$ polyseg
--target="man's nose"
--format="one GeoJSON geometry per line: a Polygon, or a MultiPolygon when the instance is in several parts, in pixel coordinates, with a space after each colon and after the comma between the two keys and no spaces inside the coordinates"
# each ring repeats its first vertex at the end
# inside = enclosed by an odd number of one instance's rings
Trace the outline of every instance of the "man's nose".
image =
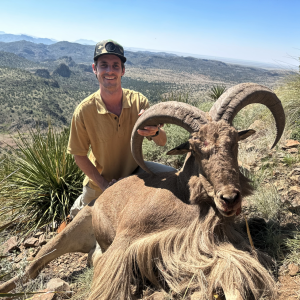
{"type": "Polygon", "coordinates": [[[111,66],[107,66],[106,71],[107,73],[111,73],[113,71],[113,67],[111,66]]]}

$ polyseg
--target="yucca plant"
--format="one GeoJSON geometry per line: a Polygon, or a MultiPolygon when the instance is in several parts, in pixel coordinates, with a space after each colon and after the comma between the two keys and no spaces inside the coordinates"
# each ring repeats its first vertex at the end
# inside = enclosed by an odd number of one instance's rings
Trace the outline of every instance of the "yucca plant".
{"type": "Polygon", "coordinates": [[[220,85],[214,85],[211,89],[209,93],[208,94],[208,95],[211,99],[216,100],[226,91],[226,86],[220,85]]]}
{"type": "Polygon", "coordinates": [[[11,220],[17,220],[19,225],[19,230],[27,233],[38,228],[50,223],[59,222],[65,219],[69,212],[71,206],[82,190],[82,183],[84,175],[75,162],[72,155],[66,153],[69,133],[69,128],[57,133],[51,125],[46,132],[42,132],[39,128],[30,131],[27,135],[19,133],[17,138],[15,138],[16,147],[9,147],[12,154],[6,159],[5,167],[7,174],[11,174],[6,180],[0,191],[0,200],[1,214],[11,213],[11,220]]]}

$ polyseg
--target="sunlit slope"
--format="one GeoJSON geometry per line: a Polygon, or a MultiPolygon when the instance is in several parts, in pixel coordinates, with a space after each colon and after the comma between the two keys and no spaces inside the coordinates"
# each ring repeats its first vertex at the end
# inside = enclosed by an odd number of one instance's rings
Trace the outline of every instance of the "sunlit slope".
{"type": "Polygon", "coordinates": [[[86,92],[78,91],[74,92],[61,87],[57,81],[53,79],[45,79],[34,75],[28,71],[17,69],[13,69],[5,67],[0,67],[0,130],[5,131],[13,127],[19,128],[28,123],[30,127],[34,120],[39,120],[45,123],[50,116],[57,126],[68,123],[75,106],[78,102],[86,96],[86,92]]]}

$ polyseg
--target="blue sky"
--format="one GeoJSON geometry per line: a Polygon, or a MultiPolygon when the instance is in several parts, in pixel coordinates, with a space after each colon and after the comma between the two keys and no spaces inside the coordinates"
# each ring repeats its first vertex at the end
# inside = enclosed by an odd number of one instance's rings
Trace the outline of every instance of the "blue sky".
{"type": "Polygon", "coordinates": [[[52,38],[59,40],[74,41],[78,39],[88,39],[96,41],[111,38],[125,46],[166,51],[171,51],[266,62],[276,63],[287,68],[291,65],[298,65],[297,59],[300,55],[300,0],[259,0],[246,1],[225,0],[221,1],[167,0],[136,1],[132,0],[87,0],[83,1],[55,0],[50,1],[22,0],[0,0],[0,31],[16,34],[23,33],[34,36],[52,38]]]}

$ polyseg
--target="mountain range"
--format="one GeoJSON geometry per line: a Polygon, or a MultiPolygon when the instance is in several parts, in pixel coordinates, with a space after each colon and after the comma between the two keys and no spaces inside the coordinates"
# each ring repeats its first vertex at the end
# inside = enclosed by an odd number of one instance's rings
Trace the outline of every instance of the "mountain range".
{"type": "MultiPolygon", "coordinates": [[[[33,126],[38,121],[46,126],[48,118],[56,126],[67,126],[70,121],[75,107],[86,97],[97,90],[99,86],[92,69],[94,46],[67,42],[60,42],[49,44],[36,43],[24,41],[0,42],[0,132],[10,132],[14,130],[33,126]]],[[[139,91],[147,97],[151,103],[155,103],[167,97],[175,98],[188,97],[189,101],[195,102],[202,102],[209,101],[208,92],[213,85],[223,85],[228,87],[241,82],[254,82],[268,86],[272,88],[281,82],[290,72],[279,70],[272,70],[225,63],[217,60],[202,59],[191,57],[185,57],[170,53],[160,53],[148,51],[124,51],[127,58],[126,67],[126,72],[122,79],[122,87],[139,91]]]]}
{"type": "Polygon", "coordinates": [[[21,35],[7,34],[5,33],[0,31],[0,41],[8,43],[9,42],[21,41],[23,40],[39,44],[40,43],[42,43],[48,45],[58,42],[56,41],[51,39],[45,38],[36,38],[28,35],[20,34],[21,35]]]}
{"type": "MultiPolygon", "coordinates": [[[[226,63],[243,65],[253,67],[263,68],[270,69],[282,69],[282,66],[275,63],[269,63],[252,61],[225,57],[219,57],[207,55],[203,55],[190,53],[185,53],[181,52],[171,51],[151,50],[142,48],[130,47],[124,47],[126,51],[137,52],[148,52],[155,53],[158,55],[169,54],[173,54],[177,56],[201,58],[201,59],[216,60],[221,61],[226,63]]],[[[58,42],[57,40],[45,38],[38,38],[23,34],[17,35],[12,34],[8,34],[0,30],[0,42],[5,42],[26,41],[39,44],[42,43],[46,45],[50,45],[58,42]]],[[[86,39],[79,39],[73,42],[84,45],[90,45],[94,46],[96,43],[95,41],[86,39]]]]}

